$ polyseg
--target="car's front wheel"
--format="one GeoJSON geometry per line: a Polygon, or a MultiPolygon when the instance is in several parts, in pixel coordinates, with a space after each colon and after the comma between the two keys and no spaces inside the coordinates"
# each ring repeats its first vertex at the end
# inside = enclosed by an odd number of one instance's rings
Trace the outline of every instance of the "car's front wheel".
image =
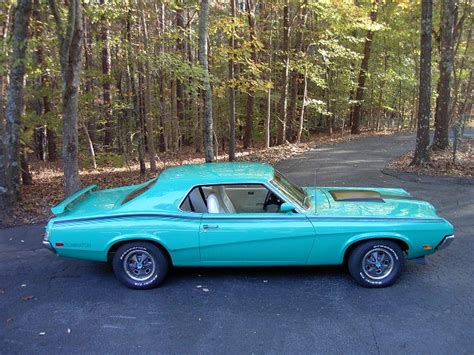
{"type": "Polygon", "coordinates": [[[167,274],[169,269],[169,262],[167,257],[160,248],[149,242],[130,242],[119,247],[113,258],[113,267],[116,277],[120,281],[126,286],[133,289],[148,289],[156,287],[163,281],[167,274]]]}
{"type": "Polygon", "coordinates": [[[405,256],[401,247],[395,242],[388,240],[371,240],[360,244],[353,249],[348,260],[348,268],[351,275],[357,283],[364,287],[373,288],[381,288],[389,286],[396,282],[399,278],[404,268],[405,260],[405,256]]]}

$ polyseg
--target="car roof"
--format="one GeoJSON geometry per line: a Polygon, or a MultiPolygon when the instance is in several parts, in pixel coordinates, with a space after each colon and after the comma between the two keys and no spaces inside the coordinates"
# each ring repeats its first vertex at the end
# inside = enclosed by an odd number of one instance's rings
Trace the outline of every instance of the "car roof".
{"type": "Polygon", "coordinates": [[[274,170],[271,165],[262,163],[246,162],[225,162],[221,163],[212,163],[184,165],[176,167],[171,167],[165,170],[159,175],[156,183],[147,191],[123,206],[119,212],[142,211],[177,211],[186,194],[195,186],[202,185],[235,184],[265,183],[272,179],[274,175],[274,170]]]}
{"type": "Polygon", "coordinates": [[[189,187],[197,185],[228,183],[261,183],[266,182],[273,178],[274,174],[274,170],[272,166],[264,163],[246,162],[223,162],[219,163],[191,164],[168,168],[160,174],[158,184],[160,186],[171,184],[181,187],[189,187]]]}

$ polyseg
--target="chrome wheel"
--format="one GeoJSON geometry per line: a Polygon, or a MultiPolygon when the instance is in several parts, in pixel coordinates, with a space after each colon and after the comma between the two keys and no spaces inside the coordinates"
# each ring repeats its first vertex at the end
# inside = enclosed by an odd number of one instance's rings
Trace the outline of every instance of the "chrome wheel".
{"type": "Polygon", "coordinates": [[[374,280],[379,280],[383,279],[388,276],[392,272],[394,265],[394,259],[392,255],[385,249],[381,248],[374,248],[367,252],[364,256],[362,260],[362,268],[365,275],[374,280]]]}
{"type": "Polygon", "coordinates": [[[128,253],[124,259],[123,264],[124,270],[128,276],[134,280],[139,281],[144,281],[148,279],[155,273],[156,265],[155,261],[153,257],[149,252],[142,250],[135,250],[128,253]]]}

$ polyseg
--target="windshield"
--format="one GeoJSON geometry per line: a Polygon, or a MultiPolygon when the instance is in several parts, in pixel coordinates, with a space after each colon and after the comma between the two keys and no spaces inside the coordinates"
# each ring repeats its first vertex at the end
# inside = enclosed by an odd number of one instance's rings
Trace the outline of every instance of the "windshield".
{"type": "Polygon", "coordinates": [[[310,203],[307,195],[305,191],[299,186],[294,184],[279,172],[275,169],[274,177],[270,182],[277,187],[288,196],[297,203],[301,206],[306,209],[310,208],[310,203]]]}
{"type": "Polygon", "coordinates": [[[122,205],[132,200],[145,192],[149,189],[156,183],[157,179],[156,178],[145,184],[144,185],[134,190],[128,194],[126,196],[122,202],[122,205]]]}

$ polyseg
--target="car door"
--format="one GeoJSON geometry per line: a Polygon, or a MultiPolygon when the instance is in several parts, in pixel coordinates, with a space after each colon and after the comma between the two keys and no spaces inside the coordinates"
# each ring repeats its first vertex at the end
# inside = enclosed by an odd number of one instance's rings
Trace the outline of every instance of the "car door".
{"type": "Polygon", "coordinates": [[[216,214],[203,213],[199,232],[201,264],[206,265],[240,266],[245,265],[253,266],[262,265],[305,265],[313,246],[315,235],[314,229],[311,223],[304,214],[296,213],[287,214],[277,213],[250,213],[216,214]]]}

